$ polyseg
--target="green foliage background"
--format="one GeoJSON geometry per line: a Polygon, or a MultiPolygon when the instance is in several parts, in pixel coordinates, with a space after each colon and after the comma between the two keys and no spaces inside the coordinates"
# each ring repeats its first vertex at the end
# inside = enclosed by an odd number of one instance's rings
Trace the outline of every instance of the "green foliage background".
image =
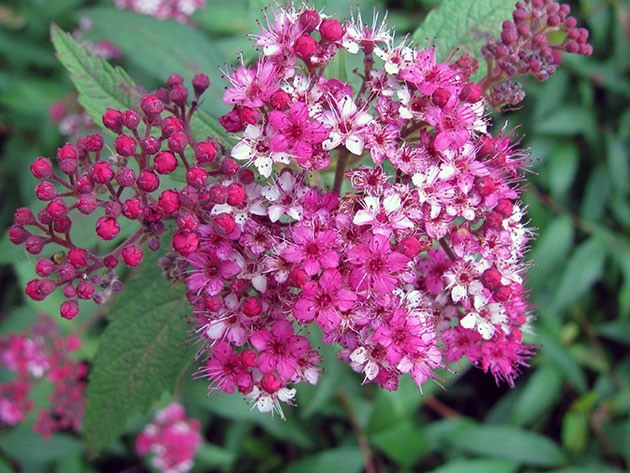
{"type": "MultiPolygon", "coordinates": [[[[317,387],[299,386],[298,407],[287,410],[287,422],[251,411],[238,396],[207,396],[203,382],[191,380],[191,366],[184,374],[165,365],[170,372],[160,389],[170,390],[203,425],[204,441],[192,471],[346,473],[365,471],[365,455],[371,455],[376,472],[546,472],[581,473],[622,471],[630,465],[630,77],[630,6],[622,0],[584,0],[571,3],[580,24],[590,28],[595,54],[589,58],[567,56],[557,74],[544,84],[525,80],[527,96],[520,109],[494,116],[496,125],[518,126],[535,159],[523,199],[539,236],[529,253],[535,265],[527,272],[538,319],[531,342],[542,345],[514,389],[496,385],[490,376],[462,365],[463,376],[447,385],[446,391],[428,383],[423,397],[409,379],[394,394],[360,384],[361,378],[343,365],[327,347],[323,349],[325,372],[317,387]]],[[[22,286],[32,276],[35,259],[10,244],[5,236],[16,206],[35,205],[28,165],[37,155],[49,156],[66,141],[47,117],[49,105],[74,91],[66,71],[54,56],[48,26],[53,21],[66,31],[72,30],[81,16],[93,17],[95,26],[91,39],[112,38],[125,54],[119,62],[134,81],[151,91],[175,70],[189,80],[196,71],[210,74],[214,87],[202,105],[207,115],[198,124],[200,130],[213,130],[215,117],[226,111],[220,101],[223,86],[217,66],[235,61],[238,50],[247,58],[254,52],[245,34],[253,31],[263,3],[257,0],[208,0],[209,8],[194,14],[200,30],[117,11],[105,0],[28,0],[0,5],[0,223],[3,237],[0,241],[0,334],[25,329],[39,310],[57,313],[58,298],[38,304],[23,297],[22,286]]],[[[0,471],[47,472],[148,471],[133,451],[133,440],[154,413],[119,412],[107,420],[112,432],[107,437],[104,419],[116,406],[88,407],[85,432],[93,451],[104,449],[98,458],[89,458],[85,442],[77,436],[62,432],[46,442],[31,432],[32,418],[16,428],[0,428],[0,471]]],[[[79,355],[97,365],[104,356],[120,361],[122,372],[139,361],[113,351],[96,353],[99,345],[116,339],[116,328],[134,318],[143,333],[156,328],[142,327],[142,298],[150,299],[164,288],[148,289],[160,283],[143,274],[131,284],[138,299],[121,297],[114,307],[104,308],[111,325],[104,336],[102,310],[89,304],[74,322],[59,320],[64,330],[79,330],[86,339],[79,355]]],[[[413,33],[439,0],[369,1],[360,3],[364,14],[373,7],[390,9],[389,20],[399,34],[413,33]]],[[[131,388],[131,377],[120,379],[127,389],[100,392],[101,398],[127,401],[139,410],[160,407],[171,401],[173,394],[146,396],[146,387],[131,388]]],[[[444,35],[449,25],[436,14],[416,37],[444,35]]],[[[344,17],[355,1],[330,2],[326,9],[344,17]]],[[[175,294],[155,302],[171,314],[179,310],[175,294]]],[[[115,386],[116,375],[94,369],[92,377],[115,386]]],[[[178,349],[177,365],[186,366],[190,353],[178,349]]],[[[175,330],[156,308],[156,318],[168,330],[175,330]]],[[[503,11],[500,0],[481,2],[500,6],[488,11],[494,15],[503,11]]],[[[33,394],[44,403],[47,392],[43,388],[33,394]]],[[[153,344],[150,332],[138,346],[153,344]]],[[[140,375],[155,376],[149,369],[140,375]]]]}

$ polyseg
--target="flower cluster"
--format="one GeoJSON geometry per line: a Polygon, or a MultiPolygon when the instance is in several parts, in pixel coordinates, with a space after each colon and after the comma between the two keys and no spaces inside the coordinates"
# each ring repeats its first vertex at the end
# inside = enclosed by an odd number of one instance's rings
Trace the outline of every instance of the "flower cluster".
{"type": "Polygon", "coordinates": [[[102,124],[117,135],[114,154],[104,157],[103,140],[95,134],[57,151],[58,173],[47,158],[39,158],[30,169],[41,180],[35,194],[49,204],[36,216],[27,209],[19,209],[9,237],[35,255],[49,242],[69,249],[62,261],[40,260],[36,268],[42,279],[29,282],[25,293],[40,300],[59,286],[69,299],[61,309],[62,317],[76,316],[78,297],[101,302],[121,285],[114,277],[119,258],[132,267],[142,262],[142,243],[156,251],[168,220],[172,222],[171,252],[159,261],[165,277],[186,284],[200,368],[195,376],[208,380],[210,390],[244,394],[260,411],[282,413],[281,403],[292,403],[298,382],[318,383],[321,356],[306,337],[308,326],[318,325],[324,343],[340,345],[339,356],[368,381],[394,391],[401,375],[410,374],[419,387],[429,379],[440,381],[440,372],[465,356],[476,366],[511,385],[532,351],[521,339],[531,318],[524,285],[525,257],[531,235],[524,223],[524,209],[518,201],[528,157],[514,134],[505,127],[495,135],[490,132],[488,82],[470,80],[478,65],[468,56],[440,63],[432,50],[397,41],[384,21],[365,24],[359,14],[343,22],[302,5],[266,10],[266,25],[254,39],[261,52],[254,65],[241,64],[224,74],[229,84],[222,100],[233,108],[219,120],[237,142],[231,147],[209,138],[200,141],[191,132],[191,118],[209,81],[202,74],[193,78],[194,98],[188,105],[188,90],[176,73],[167,78],[167,87],[144,97],[138,110],[106,110],[102,124]],[[114,240],[121,234],[120,218],[130,220],[140,227],[104,257],[77,246],[71,241],[69,211],[102,213],[94,228],[102,240],[114,240]],[[337,54],[363,54],[363,71],[350,80],[331,77],[327,67],[337,54]],[[167,175],[177,172],[185,183],[178,186],[167,175]]]}
{"type": "Polygon", "coordinates": [[[593,48],[587,42],[589,34],[587,28],[576,28],[577,22],[575,17],[569,16],[570,8],[568,4],[560,4],[551,0],[525,0],[517,3],[513,15],[513,21],[503,21],[501,36],[490,41],[481,50],[488,64],[488,74],[481,82],[482,87],[489,88],[488,97],[490,104],[497,109],[506,104],[513,105],[523,100],[525,94],[518,83],[504,80],[517,75],[532,74],[538,81],[544,81],[554,74],[561,61],[563,52],[591,55],[593,48]],[[555,32],[562,33],[559,40],[555,32]]]}
{"type": "Polygon", "coordinates": [[[162,473],[185,473],[192,468],[195,455],[202,442],[200,431],[200,422],[196,419],[187,419],[183,406],[177,403],[172,403],[157,413],[153,421],[147,425],[136,439],[135,445],[136,451],[140,456],[152,455],[151,464],[162,473]]]}
{"type": "Polygon", "coordinates": [[[129,10],[138,13],[152,16],[161,20],[171,18],[183,23],[187,22],[189,18],[196,10],[205,8],[205,0],[116,0],[112,0],[117,8],[129,10]]]}
{"type": "Polygon", "coordinates": [[[30,327],[29,333],[10,334],[0,337],[0,366],[16,374],[14,380],[0,383],[0,423],[14,425],[24,420],[26,416],[35,406],[29,395],[34,385],[43,379],[47,379],[55,388],[48,399],[51,409],[43,408],[39,410],[33,430],[48,439],[54,431],[65,429],[79,430],[82,421],[85,400],[84,396],[86,367],[83,363],[73,361],[68,355],[77,350],[82,342],[74,333],[64,338],[59,338],[56,323],[48,316],[42,315],[36,324],[30,327]]]}

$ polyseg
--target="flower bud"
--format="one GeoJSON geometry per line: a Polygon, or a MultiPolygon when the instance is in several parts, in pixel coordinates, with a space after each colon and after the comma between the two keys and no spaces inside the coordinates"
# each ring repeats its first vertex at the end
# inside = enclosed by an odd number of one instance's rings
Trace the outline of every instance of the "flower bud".
{"type": "Polygon", "coordinates": [[[310,58],[313,53],[317,51],[318,48],[317,43],[313,37],[307,34],[306,34],[299,37],[296,41],[294,49],[298,57],[305,59],[310,58]]]}
{"type": "Polygon", "coordinates": [[[188,143],[188,139],[184,134],[180,133],[175,133],[168,138],[168,148],[175,153],[179,153],[183,152],[186,147],[188,143]]]}
{"type": "Polygon", "coordinates": [[[448,101],[450,94],[447,90],[442,88],[439,88],[435,90],[431,96],[432,103],[438,107],[444,107],[448,101]]]}
{"type": "Polygon", "coordinates": [[[243,126],[240,120],[238,111],[235,107],[235,109],[223,116],[219,117],[220,124],[224,127],[226,131],[234,133],[242,130],[243,126]]]}
{"type": "Polygon", "coordinates": [[[127,200],[123,203],[122,209],[122,213],[127,219],[134,220],[138,218],[138,216],[142,210],[142,205],[140,199],[136,198],[132,198],[127,200]]]}
{"type": "Polygon", "coordinates": [[[151,119],[158,115],[162,112],[164,108],[162,103],[160,99],[155,95],[150,95],[150,94],[143,97],[141,104],[141,108],[144,113],[151,119]]]}
{"type": "Polygon", "coordinates": [[[96,226],[96,232],[99,237],[104,240],[111,240],[115,238],[120,232],[120,227],[116,219],[109,217],[102,217],[98,219],[96,226]]]}
{"type": "Polygon", "coordinates": [[[121,121],[122,115],[120,111],[108,108],[102,118],[103,124],[106,128],[112,131],[117,134],[121,132],[121,121]]]}
{"type": "Polygon", "coordinates": [[[183,213],[180,213],[177,218],[176,222],[177,222],[178,229],[183,230],[192,230],[198,226],[200,222],[196,214],[192,212],[187,212],[183,213]]]}
{"type": "Polygon", "coordinates": [[[136,176],[134,170],[130,168],[126,167],[122,167],[117,170],[115,178],[118,184],[122,187],[130,187],[134,185],[136,180],[136,176]]]}
{"type": "Polygon", "coordinates": [[[30,233],[23,228],[22,226],[18,225],[13,225],[9,230],[8,235],[11,242],[15,244],[19,244],[24,243],[27,238],[29,237],[30,233]]]}
{"type": "Polygon", "coordinates": [[[63,217],[67,212],[67,205],[63,199],[55,199],[46,206],[46,210],[53,219],[57,219],[63,217]]]}
{"type": "Polygon", "coordinates": [[[344,33],[343,29],[341,25],[338,20],[334,19],[326,19],[321,22],[319,27],[319,31],[323,40],[328,41],[337,41],[341,39],[344,33]]]}
{"type": "Polygon", "coordinates": [[[172,244],[173,250],[177,252],[183,256],[188,256],[193,253],[196,252],[199,247],[199,239],[196,233],[186,231],[182,231],[177,233],[173,235],[172,244]]]}
{"type": "Polygon", "coordinates": [[[204,74],[198,74],[193,77],[192,82],[193,87],[194,91],[196,97],[198,97],[204,93],[208,88],[210,84],[209,77],[204,74]]]}
{"type": "Polygon", "coordinates": [[[197,143],[195,150],[195,156],[199,164],[208,164],[212,162],[216,156],[218,151],[215,143],[208,141],[197,143]]]}
{"type": "Polygon", "coordinates": [[[69,250],[66,259],[71,265],[76,268],[80,268],[86,266],[88,262],[87,257],[87,250],[80,248],[73,248],[69,250]]]}
{"type": "Polygon", "coordinates": [[[110,182],[114,177],[114,172],[109,162],[105,161],[99,161],[92,167],[91,177],[93,181],[99,184],[105,184],[110,182]]]}
{"type": "Polygon", "coordinates": [[[498,203],[495,208],[494,211],[500,214],[504,219],[509,217],[512,215],[513,211],[513,205],[511,201],[507,199],[503,199],[498,202],[498,203]]]}
{"type": "Polygon", "coordinates": [[[130,157],[135,153],[137,148],[137,144],[135,140],[131,137],[125,134],[118,136],[114,143],[116,152],[123,157],[130,157]]]}
{"type": "Polygon", "coordinates": [[[77,200],[77,208],[82,214],[86,215],[90,215],[98,206],[96,198],[93,194],[85,194],[80,196],[77,200]]]}
{"type": "Polygon", "coordinates": [[[300,15],[299,22],[300,27],[304,30],[305,33],[310,33],[315,30],[319,22],[319,16],[316,10],[306,10],[300,15]]]}
{"type": "Polygon", "coordinates": [[[181,131],[183,127],[183,123],[177,118],[173,116],[169,116],[162,120],[160,125],[162,132],[164,136],[168,137],[172,135],[181,131]]]}
{"type": "Polygon", "coordinates": [[[49,158],[43,157],[39,157],[31,164],[30,169],[33,176],[38,179],[44,179],[52,177],[54,173],[53,167],[51,162],[49,158]]]}
{"type": "Polygon", "coordinates": [[[30,253],[35,255],[39,254],[43,250],[44,244],[42,238],[35,235],[29,235],[24,242],[26,251],[30,253]]]}
{"type": "Polygon", "coordinates": [[[32,225],[36,223],[35,216],[30,208],[26,207],[18,208],[14,214],[14,221],[19,225],[32,225]]]}
{"type": "Polygon", "coordinates": [[[78,160],[76,159],[67,159],[59,162],[59,167],[62,172],[67,175],[74,175],[76,172],[78,168],[78,160]]]}
{"type": "Polygon", "coordinates": [[[69,262],[67,261],[58,266],[57,271],[60,277],[61,281],[66,282],[72,281],[76,275],[76,271],[74,266],[69,262]]]}
{"type": "Polygon", "coordinates": [[[122,208],[121,204],[117,201],[109,201],[111,202],[107,202],[104,206],[105,210],[105,215],[108,217],[117,218],[122,212],[122,208]]]}
{"type": "Polygon", "coordinates": [[[157,154],[154,160],[154,167],[156,171],[160,174],[169,174],[175,170],[178,164],[178,161],[174,154],[169,151],[162,151],[157,154]]]}
{"type": "Polygon", "coordinates": [[[172,102],[177,105],[181,107],[185,107],[187,102],[188,94],[188,89],[182,85],[178,85],[173,87],[169,93],[169,97],[172,102]]]}
{"type": "Polygon", "coordinates": [[[233,217],[228,214],[223,214],[215,215],[213,218],[213,222],[217,230],[220,235],[229,235],[235,229],[236,223],[233,217]]]}
{"type": "Polygon", "coordinates": [[[239,119],[242,123],[246,123],[254,125],[258,124],[260,120],[260,112],[256,109],[248,107],[243,107],[239,113],[239,119]]]}
{"type": "Polygon", "coordinates": [[[129,266],[132,267],[138,266],[142,261],[143,257],[143,253],[139,247],[135,245],[129,245],[123,249],[122,254],[123,261],[129,266]]]}
{"type": "Polygon", "coordinates": [[[68,216],[64,216],[55,220],[53,223],[53,228],[55,232],[60,233],[67,233],[70,231],[72,223],[69,217],[68,216]]]}
{"type": "Polygon", "coordinates": [[[151,223],[157,222],[159,220],[163,217],[163,211],[158,205],[154,204],[150,204],[144,208],[143,213],[143,217],[146,222],[151,223]]]}
{"type": "Polygon", "coordinates": [[[159,205],[163,210],[167,214],[171,214],[179,210],[180,206],[179,197],[178,193],[174,190],[166,190],[162,192],[158,200],[159,205]]]}
{"type": "Polygon", "coordinates": [[[125,127],[131,130],[136,130],[141,120],[140,114],[135,110],[126,110],[122,115],[121,124],[125,127]]]}
{"type": "Polygon", "coordinates": [[[242,307],[244,314],[250,317],[254,317],[262,312],[262,306],[258,298],[254,296],[250,296],[243,300],[242,307]]]}
{"type": "Polygon", "coordinates": [[[76,293],[80,299],[90,299],[94,296],[95,288],[93,284],[89,281],[85,280],[81,280],[76,287],[76,293]]]}
{"type": "Polygon", "coordinates": [[[93,152],[97,152],[101,151],[104,145],[104,141],[102,136],[97,134],[92,134],[87,136],[86,141],[86,147],[88,151],[93,152]]]}
{"type": "Polygon", "coordinates": [[[149,250],[154,252],[159,250],[161,245],[159,239],[155,238],[149,238],[147,241],[147,246],[149,250]]]}
{"type": "Polygon", "coordinates": [[[223,174],[227,176],[232,176],[236,174],[239,168],[239,165],[233,160],[229,159],[225,159],[221,164],[220,171],[223,174]]]}
{"type": "Polygon", "coordinates": [[[35,273],[42,277],[47,277],[51,275],[54,271],[55,264],[48,258],[41,258],[37,263],[35,267],[35,273]]]}
{"type": "Polygon", "coordinates": [[[171,73],[167,79],[166,83],[167,87],[172,88],[176,86],[181,85],[184,81],[183,77],[180,75],[176,73],[171,73]]]}
{"type": "Polygon", "coordinates": [[[87,194],[91,193],[94,189],[94,185],[92,180],[86,175],[82,175],[76,180],[75,185],[75,189],[81,194],[87,194]]]}
{"type": "Polygon", "coordinates": [[[64,318],[70,320],[74,319],[78,315],[79,307],[77,301],[66,301],[61,304],[60,309],[60,315],[64,318]]]}
{"type": "Polygon", "coordinates": [[[237,177],[240,183],[246,186],[247,185],[251,184],[254,180],[255,176],[252,170],[243,168],[238,171],[238,173],[237,177]]]}
{"type": "Polygon", "coordinates": [[[203,169],[199,167],[191,167],[186,173],[186,181],[188,185],[196,189],[201,189],[206,183],[208,176],[207,172],[203,169]]]}
{"type": "Polygon", "coordinates": [[[233,183],[228,186],[227,192],[228,190],[228,199],[227,201],[229,205],[234,206],[238,205],[245,201],[246,197],[246,193],[243,187],[237,183],[233,183]]]}
{"type": "Polygon", "coordinates": [[[285,110],[289,108],[290,97],[287,92],[280,89],[274,93],[271,97],[269,103],[272,108],[279,110],[285,110]]]}
{"type": "Polygon", "coordinates": [[[158,177],[153,171],[145,170],[141,172],[136,181],[138,188],[143,191],[148,192],[152,192],[158,189],[160,182],[158,177]]]}
{"type": "Polygon", "coordinates": [[[117,266],[119,262],[118,258],[115,257],[111,255],[107,256],[103,259],[104,266],[109,269],[113,269],[117,266]]]}
{"type": "Polygon", "coordinates": [[[479,194],[484,197],[489,195],[493,193],[495,189],[495,183],[491,177],[487,176],[482,176],[477,179],[475,186],[476,189],[479,194]]]}
{"type": "Polygon", "coordinates": [[[209,193],[209,198],[213,203],[218,205],[227,203],[228,199],[228,191],[226,187],[221,185],[215,185],[210,188],[209,193]]]}
{"type": "Polygon", "coordinates": [[[161,142],[158,138],[151,136],[143,139],[141,143],[141,148],[144,153],[148,155],[153,155],[159,152],[161,146],[161,142]]]}
{"type": "Polygon", "coordinates": [[[464,85],[461,90],[459,94],[459,98],[463,101],[469,103],[475,103],[479,101],[481,97],[481,89],[479,85],[475,83],[469,83],[464,85]]]}

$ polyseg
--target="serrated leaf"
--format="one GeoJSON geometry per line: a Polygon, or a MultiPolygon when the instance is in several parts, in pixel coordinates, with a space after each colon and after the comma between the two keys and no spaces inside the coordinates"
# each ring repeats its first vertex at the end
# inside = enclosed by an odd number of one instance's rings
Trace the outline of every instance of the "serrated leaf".
{"type": "Polygon", "coordinates": [[[561,465],[568,459],[558,445],[548,438],[534,432],[513,427],[503,426],[480,425],[464,429],[446,439],[453,447],[469,453],[492,456],[530,465],[551,467],[561,465]]]}
{"type": "MultiPolygon", "coordinates": [[[[133,108],[138,109],[144,92],[122,68],[112,66],[102,58],[91,55],[86,47],[81,46],[70,34],[62,31],[57,25],[51,24],[51,38],[57,52],[58,57],[70,74],[70,78],[75,86],[79,95],[78,101],[97,125],[101,126],[103,113],[109,108],[124,110],[133,108]]],[[[216,135],[229,144],[231,140],[217,120],[201,110],[197,110],[191,120],[191,130],[198,139],[202,140],[209,136],[216,135]]]]}
{"type": "Polygon", "coordinates": [[[358,473],[361,471],[363,464],[362,456],[358,447],[343,447],[339,448],[326,450],[322,452],[299,460],[290,464],[282,470],[282,473],[358,473]]]}
{"type": "Polygon", "coordinates": [[[435,40],[437,59],[443,61],[454,49],[459,48],[459,52],[469,54],[478,61],[483,62],[480,50],[488,39],[498,35],[501,31],[502,21],[511,19],[511,13],[514,8],[514,0],[480,0],[463,2],[459,0],[445,0],[440,6],[429,13],[423,23],[413,34],[414,39],[421,45],[425,45],[427,39],[432,42],[435,40]]]}
{"type": "Polygon", "coordinates": [[[101,344],[95,357],[88,384],[85,420],[85,429],[88,446],[92,454],[96,455],[124,431],[131,416],[137,413],[145,413],[165,390],[173,388],[191,356],[191,351],[182,346],[189,324],[182,318],[190,308],[185,296],[185,288],[180,285],[169,290],[170,282],[162,278],[156,264],[158,254],[153,254],[143,262],[142,272],[127,285],[109,313],[110,322],[101,336],[101,344]]]}

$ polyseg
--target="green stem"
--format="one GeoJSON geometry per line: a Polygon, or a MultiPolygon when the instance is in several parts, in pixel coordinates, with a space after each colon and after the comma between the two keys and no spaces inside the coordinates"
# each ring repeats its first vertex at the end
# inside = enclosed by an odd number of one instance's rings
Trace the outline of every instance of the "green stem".
{"type": "Polygon", "coordinates": [[[344,175],[348,157],[348,152],[346,148],[342,148],[339,152],[333,187],[333,191],[339,194],[343,183],[344,175]]]}

